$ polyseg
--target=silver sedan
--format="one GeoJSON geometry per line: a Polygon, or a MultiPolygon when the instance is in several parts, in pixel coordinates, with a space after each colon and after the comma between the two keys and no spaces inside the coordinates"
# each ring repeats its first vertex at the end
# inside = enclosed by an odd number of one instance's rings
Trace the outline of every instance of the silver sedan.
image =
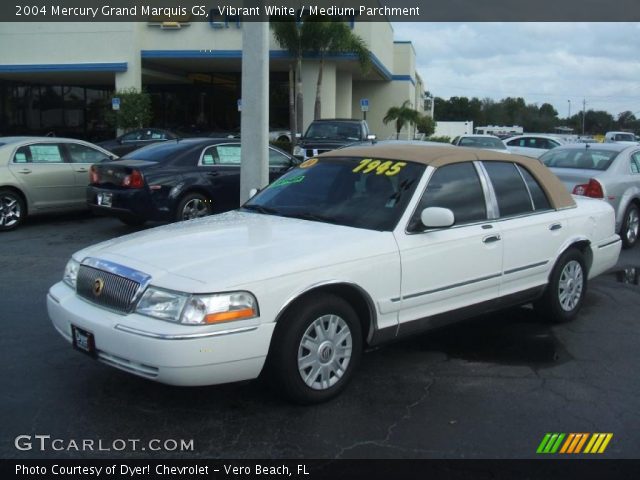
{"type": "Polygon", "coordinates": [[[640,145],[611,144],[574,144],[557,147],[541,156],[540,160],[558,176],[571,193],[605,200],[611,204],[616,213],[616,231],[620,234],[625,248],[633,246],[638,240],[640,221],[640,145]]]}
{"type": "Polygon", "coordinates": [[[89,183],[89,170],[92,164],[118,158],[109,152],[95,145],[80,140],[50,137],[0,137],[0,231],[10,230],[19,226],[27,216],[40,213],[87,208],[86,199],[86,188],[89,183]]]}

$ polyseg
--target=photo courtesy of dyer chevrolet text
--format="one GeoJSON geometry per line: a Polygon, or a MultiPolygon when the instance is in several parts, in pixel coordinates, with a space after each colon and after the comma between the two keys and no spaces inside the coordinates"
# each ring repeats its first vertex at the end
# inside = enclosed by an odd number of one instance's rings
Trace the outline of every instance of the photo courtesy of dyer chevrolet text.
{"type": "Polygon", "coordinates": [[[162,464],[141,466],[132,466],[125,464],[117,464],[106,466],[94,465],[90,466],[54,464],[50,467],[44,466],[32,466],[17,464],[15,468],[15,475],[54,475],[69,476],[90,475],[94,477],[118,475],[132,477],[155,474],[156,475],[175,475],[179,476],[188,475],[211,475],[215,473],[223,473],[227,475],[249,476],[258,475],[274,475],[292,477],[299,477],[310,474],[305,464],[298,464],[295,471],[287,465],[266,465],[256,464],[252,466],[239,466],[223,464],[220,468],[212,468],[208,465],[172,466],[162,464]]]}

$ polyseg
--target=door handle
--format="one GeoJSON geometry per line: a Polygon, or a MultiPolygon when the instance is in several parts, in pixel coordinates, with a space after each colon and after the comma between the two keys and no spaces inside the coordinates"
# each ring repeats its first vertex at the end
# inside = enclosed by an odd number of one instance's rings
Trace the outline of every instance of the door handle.
{"type": "Polygon", "coordinates": [[[219,175],[219,172],[215,171],[211,172],[208,172],[207,175],[208,176],[214,177],[219,175]]]}
{"type": "Polygon", "coordinates": [[[18,173],[27,174],[33,173],[31,169],[23,168],[23,169],[18,171],[18,173]]]}
{"type": "Polygon", "coordinates": [[[558,223],[554,223],[556,224],[552,224],[549,228],[549,230],[553,231],[558,230],[562,228],[562,225],[558,223]]]}
{"type": "Polygon", "coordinates": [[[501,239],[500,235],[496,234],[497,235],[490,235],[483,238],[483,243],[493,243],[501,240],[501,239]]]}
{"type": "Polygon", "coordinates": [[[76,169],[75,171],[81,173],[88,172],[88,169],[84,168],[78,168],[80,169],[76,169]]]}

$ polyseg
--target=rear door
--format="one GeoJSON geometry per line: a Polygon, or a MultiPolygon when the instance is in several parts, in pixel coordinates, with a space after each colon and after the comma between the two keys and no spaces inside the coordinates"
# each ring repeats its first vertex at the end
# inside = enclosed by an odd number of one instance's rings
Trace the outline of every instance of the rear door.
{"type": "Polygon", "coordinates": [[[556,257],[567,236],[567,222],[561,213],[553,210],[547,197],[540,185],[530,172],[521,165],[505,161],[482,161],[483,167],[487,174],[497,202],[500,228],[504,245],[503,274],[500,291],[501,296],[524,291],[545,284],[556,257]]]}
{"type": "Polygon", "coordinates": [[[217,144],[206,148],[203,153],[199,165],[199,170],[202,183],[207,186],[212,203],[214,212],[220,212],[238,208],[240,203],[240,172],[241,152],[240,143],[217,144]]]}
{"type": "Polygon", "coordinates": [[[57,142],[48,142],[44,143],[35,143],[20,147],[16,150],[9,166],[10,170],[22,185],[32,203],[33,208],[39,209],[46,209],[67,208],[73,205],[76,185],[75,174],[71,166],[65,159],[65,152],[63,146],[57,142]]]}
{"type": "Polygon", "coordinates": [[[74,187],[71,193],[70,201],[79,205],[84,205],[86,202],[86,189],[89,183],[89,171],[92,164],[105,162],[111,159],[108,155],[99,150],[83,144],[70,142],[62,144],[66,151],[66,156],[74,173],[74,187]]]}

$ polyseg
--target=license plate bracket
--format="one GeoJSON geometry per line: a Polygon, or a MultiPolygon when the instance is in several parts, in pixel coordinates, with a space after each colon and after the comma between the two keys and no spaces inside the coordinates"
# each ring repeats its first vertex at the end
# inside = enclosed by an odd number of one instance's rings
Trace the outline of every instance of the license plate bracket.
{"type": "Polygon", "coordinates": [[[107,207],[111,207],[112,205],[113,194],[108,192],[100,192],[102,193],[98,193],[96,199],[98,207],[99,206],[107,207]]]}
{"type": "Polygon", "coordinates": [[[92,357],[96,358],[95,338],[93,333],[87,331],[73,325],[71,326],[72,332],[72,344],[75,349],[80,351],[92,357]]]}

